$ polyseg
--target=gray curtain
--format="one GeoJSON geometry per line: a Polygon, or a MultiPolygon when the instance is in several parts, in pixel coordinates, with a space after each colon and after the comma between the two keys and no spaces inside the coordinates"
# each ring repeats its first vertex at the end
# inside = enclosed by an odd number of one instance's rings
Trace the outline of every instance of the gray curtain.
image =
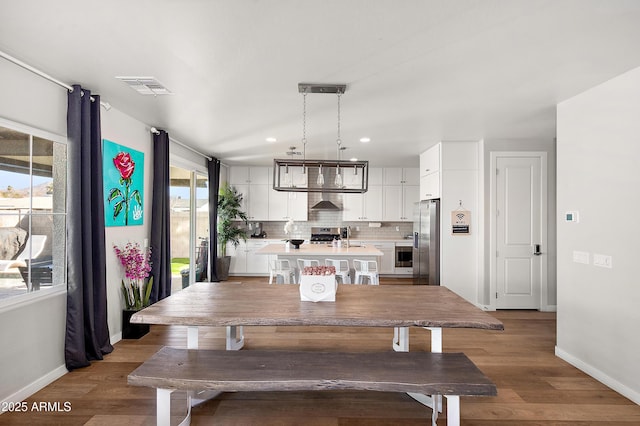
{"type": "Polygon", "coordinates": [[[151,274],[154,280],[150,300],[151,304],[171,295],[171,274],[170,225],[170,206],[169,147],[169,134],[161,129],[158,134],[153,134],[153,182],[152,211],[150,241],[152,267],[151,274]]]}
{"type": "Polygon", "coordinates": [[[217,240],[217,219],[218,197],[220,182],[220,160],[213,158],[208,163],[209,198],[209,245],[211,269],[211,277],[210,281],[216,282],[220,281],[217,274],[217,267],[216,263],[218,247],[217,240]]]}
{"type": "Polygon", "coordinates": [[[100,115],[100,97],[94,94],[92,103],[90,91],[84,90],[78,85],[74,85],[68,96],[67,130],[68,141],[67,154],[68,158],[67,215],[67,288],[68,286],[65,344],[65,363],[68,370],[88,366],[92,360],[99,360],[112,351],[107,320],[106,271],[104,211],[103,202],[102,157],[100,115]]]}

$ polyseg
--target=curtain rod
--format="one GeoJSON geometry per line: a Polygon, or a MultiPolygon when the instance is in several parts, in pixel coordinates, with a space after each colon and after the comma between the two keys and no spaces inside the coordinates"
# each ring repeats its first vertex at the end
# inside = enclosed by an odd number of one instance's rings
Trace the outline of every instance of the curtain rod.
{"type": "MultiPolygon", "coordinates": [[[[169,140],[193,152],[205,158],[210,161],[212,160],[212,157],[206,155],[183,143],[177,140],[170,136],[169,135],[169,140]]],[[[149,129],[151,133],[155,134],[159,134],[160,133],[158,129],[154,127],[152,127],[149,129]]]]}
{"type": "MultiPolygon", "coordinates": [[[[73,92],[73,87],[51,76],[36,68],[31,66],[20,60],[0,50],[0,56],[9,61],[31,72],[56,84],[66,89],[71,92],[73,92]]],[[[206,155],[170,137],[169,139],[175,143],[211,161],[212,157],[206,155]]],[[[107,102],[101,102],[100,103],[107,111],[111,109],[111,105],[107,102]]],[[[152,133],[159,133],[155,126],[150,129],[152,133]]],[[[92,97],[90,97],[92,101],[96,100],[92,97]]]]}
{"type": "MultiPolygon", "coordinates": [[[[73,87],[51,76],[36,68],[31,66],[20,60],[0,50],[0,56],[9,61],[35,74],[60,86],[66,89],[70,92],[73,92],[73,87]]],[[[101,102],[100,103],[107,111],[111,109],[111,105],[107,102],[101,102]]],[[[95,101],[94,97],[90,97],[91,101],[95,101]]]]}

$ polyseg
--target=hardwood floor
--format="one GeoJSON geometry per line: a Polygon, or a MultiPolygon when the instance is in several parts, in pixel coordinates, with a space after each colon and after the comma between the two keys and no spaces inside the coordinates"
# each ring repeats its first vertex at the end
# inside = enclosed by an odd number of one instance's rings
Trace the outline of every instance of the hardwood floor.
{"type": "MultiPolygon", "coordinates": [[[[445,351],[466,353],[498,386],[498,397],[461,399],[461,421],[463,425],[640,425],[640,407],[554,356],[556,314],[533,311],[499,311],[492,314],[505,323],[505,331],[444,329],[443,340],[445,351]]],[[[26,400],[28,412],[0,414],[0,425],[155,425],[155,390],[128,386],[126,380],[129,373],[164,345],[186,347],[186,329],[182,327],[152,326],[150,333],[139,340],[124,340],[117,343],[112,354],[86,368],[71,372],[26,400]],[[60,412],[51,412],[55,405],[41,412],[34,410],[41,402],[60,403],[60,412]],[[70,402],[70,411],[65,412],[64,402],[70,402]]],[[[334,425],[338,426],[373,425],[430,425],[430,410],[404,394],[348,391],[325,392],[279,392],[225,393],[194,408],[192,425],[334,425]]],[[[388,329],[329,327],[245,327],[246,349],[275,349],[280,348],[309,350],[330,349],[352,351],[390,350],[393,331],[388,329]]],[[[225,329],[211,328],[200,334],[200,347],[224,349],[225,329]]],[[[429,331],[412,328],[410,335],[411,351],[429,351],[429,331]]],[[[174,395],[173,412],[175,425],[185,410],[184,394],[174,395]]],[[[382,278],[381,284],[407,284],[407,280],[382,278]]],[[[445,416],[441,416],[438,425],[446,424],[445,416]]],[[[253,281],[257,278],[242,278],[241,281],[253,281]]]]}

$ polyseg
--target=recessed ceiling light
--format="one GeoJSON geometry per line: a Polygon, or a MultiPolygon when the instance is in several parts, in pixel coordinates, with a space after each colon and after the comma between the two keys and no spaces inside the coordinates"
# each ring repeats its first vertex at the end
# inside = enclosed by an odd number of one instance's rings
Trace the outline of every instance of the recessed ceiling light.
{"type": "Polygon", "coordinates": [[[367,143],[371,141],[372,140],[368,137],[362,137],[361,139],[360,137],[360,142],[365,143],[367,143]]]}
{"type": "Polygon", "coordinates": [[[272,143],[277,141],[278,140],[274,137],[267,137],[265,140],[268,142],[272,143]]]}

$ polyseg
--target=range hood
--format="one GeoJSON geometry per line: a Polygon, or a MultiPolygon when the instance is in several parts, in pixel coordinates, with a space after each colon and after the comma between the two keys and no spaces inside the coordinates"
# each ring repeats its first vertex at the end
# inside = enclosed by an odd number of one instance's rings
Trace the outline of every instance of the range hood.
{"type": "Polygon", "coordinates": [[[314,210],[332,210],[336,211],[341,209],[332,202],[327,200],[321,200],[321,201],[317,203],[309,209],[314,210]]]}

